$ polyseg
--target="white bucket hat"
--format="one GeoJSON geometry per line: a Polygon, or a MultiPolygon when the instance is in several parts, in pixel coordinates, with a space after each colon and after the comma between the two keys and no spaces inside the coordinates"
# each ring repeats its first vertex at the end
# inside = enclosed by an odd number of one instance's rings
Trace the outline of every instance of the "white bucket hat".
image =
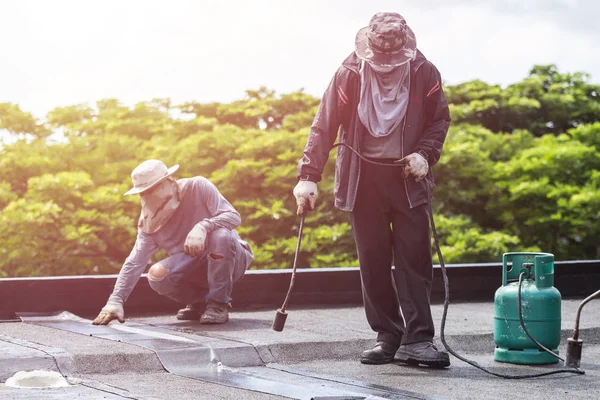
{"type": "Polygon", "coordinates": [[[139,194],[150,189],[166,179],[179,169],[179,165],[177,164],[169,168],[161,161],[152,159],[143,162],[133,170],[131,176],[134,187],[125,193],[123,195],[128,195],[139,194]]]}

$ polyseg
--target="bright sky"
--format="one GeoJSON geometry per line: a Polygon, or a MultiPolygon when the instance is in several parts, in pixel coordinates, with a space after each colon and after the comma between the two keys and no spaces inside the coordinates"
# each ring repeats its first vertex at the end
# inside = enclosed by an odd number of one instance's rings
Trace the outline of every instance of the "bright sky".
{"type": "Polygon", "coordinates": [[[255,89],[263,85],[282,93],[301,89],[320,98],[336,68],[353,49],[355,33],[378,11],[396,11],[403,15],[416,34],[418,46],[438,68],[446,82],[452,84],[474,79],[505,85],[522,80],[534,64],[556,63],[562,72],[584,71],[592,74],[592,81],[600,82],[600,26],[596,19],[600,12],[600,0],[328,0],[225,0],[221,1],[147,0],[24,0],[14,1],[0,0],[0,102],[12,102],[42,118],[53,107],[93,102],[101,98],[115,97],[127,104],[159,97],[170,97],[176,104],[191,100],[226,102],[242,98],[246,89],[255,89]]]}

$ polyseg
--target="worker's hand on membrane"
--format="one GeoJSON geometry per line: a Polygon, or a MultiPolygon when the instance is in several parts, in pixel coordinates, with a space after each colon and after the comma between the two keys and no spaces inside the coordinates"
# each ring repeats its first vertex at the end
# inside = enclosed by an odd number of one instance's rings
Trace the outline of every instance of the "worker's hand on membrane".
{"type": "Polygon", "coordinates": [[[121,323],[125,322],[123,305],[121,303],[113,302],[108,302],[102,309],[98,316],[91,322],[95,325],[106,325],[113,320],[117,319],[121,323]]]}
{"type": "Polygon", "coordinates": [[[413,153],[396,162],[405,164],[405,168],[404,170],[407,175],[414,177],[417,182],[421,181],[427,175],[429,168],[428,162],[421,154],[417,153],[413,153]]]}
{"type": "Polygon", "coordinates": [[[317,187],[316,183],[311,181],[305,180],[300,180],[292,191],[296,199],[297,205],[297,215],[305,215],[309,210],[313,210],[315,206],[318,195],[317,187]]]}
{"type": "Polygon", "coordinates": [[[205,250],[205,246],[206,242],[207,232],[204,226],[198,223],[192,229],[188,234],[184,246],[184,253],[192,257],[199,256],[205,250]]]}

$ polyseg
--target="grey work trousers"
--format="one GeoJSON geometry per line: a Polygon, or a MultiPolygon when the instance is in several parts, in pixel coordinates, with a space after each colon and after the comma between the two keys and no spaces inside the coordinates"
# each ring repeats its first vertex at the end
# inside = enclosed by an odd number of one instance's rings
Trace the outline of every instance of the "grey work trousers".
{"type": "Polygon", "coordinates": [[[399,167],[389,167],[363,163],[355,207],[350,217],[360,265],[363,299],[367,320],[373,330],[378,333],[377,340],[386,342],[394,346],[433,340],[434,328],[430,307],[430,297],[433,274],[429,225],[429,204],[424,204],[410,209],[404,182],[403,170],[399,167]],[[393,260],[395,267],[392,271],[393,260]]]}
{"type": "Polygon", "coordinates": [[[168,270],[168,274],[158,280],[149,280],[150,287],[160,294],[168,297],[182,304],[192,304],[203,303],[210,300],[220,303],[230,303],[233,283],[238,280],[244,275],[247,266],[246,251],[230,230],[219,228],[210,233],[207,237],[207,245],[205,250],[200,256],[191,257],[183,253],[174,254],[158,262],[162,266],[168,270]]]}

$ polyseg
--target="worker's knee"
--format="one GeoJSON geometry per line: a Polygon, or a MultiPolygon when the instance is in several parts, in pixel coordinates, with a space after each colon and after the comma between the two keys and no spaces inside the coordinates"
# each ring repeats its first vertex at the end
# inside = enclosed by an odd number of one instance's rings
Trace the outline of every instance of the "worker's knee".
{"type": "Polygon", "coordinates": [[[221,259],[231,252],[231,249],[235,247],[233,243],[234,238],[233,233],[229,230],[222,228],[220,228],[213,231],[210,235],[209,245],[208,247],[209,253],[209,257],[215,259],[221,259]]]}
{"type": "Polygon", "coordinates": [[[166,268],[159,263],[158,263],[156,264],[155,264],[149,269],[148,274],[148,279],[152,281],[159,281],[163,279],[169,272],[166,268]]]}

